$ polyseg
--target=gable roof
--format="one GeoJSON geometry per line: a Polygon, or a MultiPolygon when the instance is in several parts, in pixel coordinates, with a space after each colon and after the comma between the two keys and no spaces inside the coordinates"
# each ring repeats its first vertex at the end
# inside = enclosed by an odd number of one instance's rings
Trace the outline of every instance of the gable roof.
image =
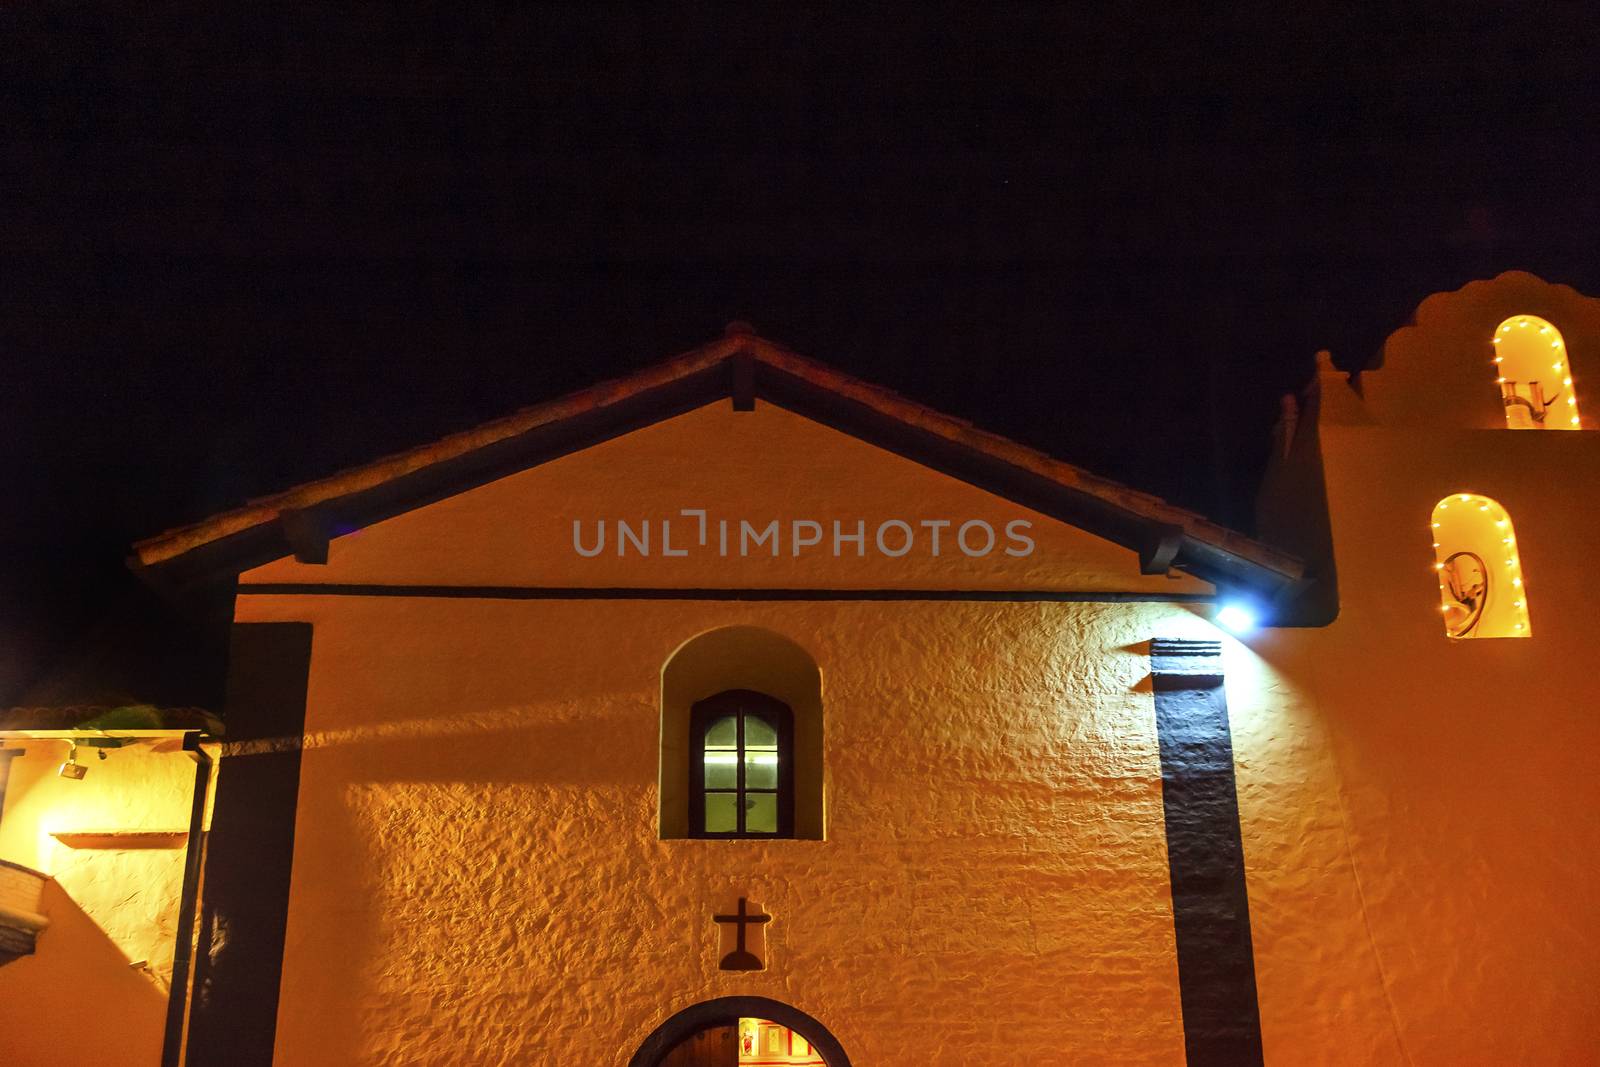
{"type": "Polygon", "coordinates": [[[326,540],[726,397],[746,411],[760,398],[1138,552],[1147,574],[1175,567],[1219,586],[1242,587],[1276,601],[1298,591],[1307,574],[1301,560],[1195,514],[939,412],[787,350],[735,322],[723,338],[616,380],[608,381],[427,444],[319,479],[136,543],[129,565],[164,588],[180,590],[290,555],[309,563],[326,560],[326,540]]]}

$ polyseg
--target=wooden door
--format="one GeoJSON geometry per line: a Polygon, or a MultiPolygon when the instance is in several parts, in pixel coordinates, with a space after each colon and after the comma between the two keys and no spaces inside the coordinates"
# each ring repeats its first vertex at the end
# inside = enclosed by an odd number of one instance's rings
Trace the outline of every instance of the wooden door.
{"type": "Polygon", "coordinates": [[[736,1026],[724,1026],[703,1031],[688,1038],[677,1046],[660,1061],[660,1067],[738,1067],[738,1031],[736,1026]]]}

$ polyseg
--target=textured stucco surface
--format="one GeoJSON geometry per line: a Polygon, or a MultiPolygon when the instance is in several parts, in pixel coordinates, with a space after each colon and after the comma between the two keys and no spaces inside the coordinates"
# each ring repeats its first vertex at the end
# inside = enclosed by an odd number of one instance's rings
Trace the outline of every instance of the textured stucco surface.
{"type": "MultiPolygon", "coordinates": [[[[1184,1057],[1157,749],[1144,643],[1153,635],[1215,631],[1185,609],[1156,604],[544,602],[248,595],[237,606],[241,621],[309,620],[315,627],[278,1049],[280,1063],[624,1063],[648,1032],[680,1008],[718,995],[753,994],[783,1000],[823,1021],[861,1065],[1042,1062],[1177,1063],[1184,1057]],[[761,626],[801,646],[822,669],[827,840],[758,843],[659,839],[657,821],[662,669],[677,648],[710,629],[761,626]],[[769,970],[737,976],[716,970],[720,933],[710,919],[745,895],[771,911],[769,970]]],[[[770,406],[739,414],[709,407],[337,540],[325,568],[279,561],[243,580],[473,584],[1203,590],[1197,582],[1139,575],[1134,554],[770,406]],[[1031,558],[912,555],[900,560],[825,553],[758,559],[577,558],[569,545],[571,519],[674,515],[679,507],[708,507],[713,515],[790,518],[1031,520],[1039,548],[1031,558]]]]}
{"type": "MultiPolygon", "coordinates": [[[[1585,573],[1597,547],[1594,520],[1600,500],[1600,439],[1593,432],[1506,431],[1497,399],[1490,339],[1498,323],[1516,314],[1542,314],[1564,333],[1582,405],[1592,414],[1600,355],[1600,301],[1516,271],[1429,298],[1386,347],[1384,369],[1363,375],[1366,402],[1329,374],[1322,436],[1342,604],[1339,619],[1323,630],[1273,632],[1253,642],[1259,660],[1295,684],[1276,698],[1279,722],[1297,722],[1296,734],[1266,739],[1282,753],[1267,766],[1242,758],[1238,777],[1248,796],[1264,771],[1304,770],[1312,804],[1300,809],[1261,798],[1244,817],[1248,840],[1257,842],[1252,890],[1269,879],[1302,896],[1287,832],[1262,832],[1270,810],[1303,818],[1300,832],[1345,835],[1357,898],[1329,897],[1317,923],[1282,924],[1283,951],[1261,952],[1263,1017],[1269,1033],[1305,1025],[1304,1005],[1319,1006],[1314,1018],[1345,1009],[1386,1025],[1387,1037],[1324,1056],[1332,1062],[1456,1064],[1587,1064],[1600,1061],[1600,1021],[1592,1007],[1600,970],[1600,925],[1595,914],[1600,788],[1591,760],[1600,738],[1594,659],[1594,608],[1585,573]],[[1429,521],[1437,501],[1456,492],[1483,494],[1503,505],[1515,527],[1533,638],[1451,640],[1443,632],[1429,521]],[[1364,977],[1352,969],[1349,1004],[1335,1002],[1340,987],[1312,982],[1290,1000],[1274,969],[1315,965],[1364,941],[1377,968],[1364,977]]],[[[1251,897],[1258,938],[1286,897],[1276,889],[1251,897]]]]}
{"type": "MultiPolygon", "coordinates": [[[[249,595],[238,602],[240,621],[309,621],[315,628],[277,1051],[279,1064],[622,1064],[655,1025],[691,1003],[729,994],[772,996],[821,1019],[859,1064],[1182,1063],[1183,1035],[1146,642],[1153,637],[1218,638],[1199,612],[1165,604],[783,603],[450,599],[249,595]],[[825,840],[760,843],[661,840],[658,819],[663,666],[688,639],[730,625],[762,627],[801,646],[822,669],[825,840]],[[715,970],[722,934],[710,920],[745,895],[773,914],[766,972],[731,976],[715,970]]],[[[1513,313],[1543,314],[1564,331],[1582,389],[1600,304],[1524,274],[1431,298],[1359,397],[1330,393],[1323,436],[1343,611],[1331,627],[1223,640],[1264,1049],[1268,1064],[1587,1064],[1599,1059],[1596,801],[1592,610],[1579,571],[1591,557],[1600,449],[1591,433],[1510,433],[1498,428],[1483,332],[1513,313]],[[1443,635],[1427,521],[1438,498],[1461,491],[1493,496],[1515,520],[1535,638],[1452,642],[1443,635]]],[[[1199,583],[1138,575],[1134,555],[767,406],[737,416],[722,405],[695,412],[337,540],[327,567],[276,561],[244,581],[617,586],[873,587],[1193,591],[1199,583]],[[671,517],[680,506],[755,518],[1032,518],[1040,550],[1029,559],[906,558],[578,559],[569,546],[571,519],[671,517]]],[[[182,854],[58,856],[45,835],[90,794],[52,777],[55,759],[15,763],[0,855],[59,872],[43,904],[53,921],[37,955],[0,968],[0,1059],[103,1063],[103,1044],[59,1040],[94,1002],[96,1028],[116,1035],[118,1063],[155,1063],[162,1003],[155,984],[126,968],[129,958],[159,958],[182,854]]],[[[123,803],[124,822],[166,829],[183,821],[193,766],[176,755],[123,803]]],[[[113,787],[120,753],[87,780],[113,787]]]]}
{"type": "Polygon", "coordinates": [[[1356,878],[1338,768],[1330,751],[1329,728],[1321,708],[1274,656],[1273,635],[1256,635],[1248,645],[1224,641],[1228,699],[1234,751],[1264,1054],[1267,1064],[1391,1064],[1408,1062],[1395,1039],[1391,1012],[1368,927],[1361,886],[1356,878]]]}
{"type": "Polygon", "coordinates": [[[777,997],[823,1020],[860,1063],[997,1063],[1020,1053],[1114,1063],[1179,1063],[1182,1046],[1152,708],[1140,642],[1156,630],[1197,623],[1188,613],[1147,606],[502,604],[291,599],[244,602],[254,620],[292,614],[317,626],[278,1049],[281,1063],[623,1062],[653,1026],[689,1002],[737,992],[777,997]],[[829,840],[761,843],[658,840],[655,819],[658,671],[682,635],[737,622],[804,636],[825,671],[829,840]],[[720,975],[712,916],[746,894],[772,912],[770,970],[755,976],[720,975]],[[917,1057],[905,1060],[905,1032],[919,1034],[917,1057]]]}
{"type": "MultiPolygon", "coordinates": [[[[651,1028],[693,1002],[733,993],[772,996],[821,1019],[859,1064],[1182,1063],[1184,1046],[1147,644],[1150,637],[1219,637],[1198,613],[1162,604],[540,602],[257,595],[239,599],[241,621],[310,621],[315,627],[278,1052],[280,1063],[623,1063],[651,1028]],[[657,822],[661,670],[676,649],[708,629],[762,626],[802,646],[822,669],[827,840],[759,843],[659,840],[657,822]],[[746,895],[772,912],[770,969],[736,977],[715,970],[720,936],[709,919],[746,895]]],[[[742,414],[710,407],[337,540],[326,567],[278,561],[243,581],[516,584],[1194,590],[1198,583],[1138,575],[1134,554],[772,408],[742,414]],[[1040,550],[1030,559],[575,560],[567,540],[571,518],[651,515],[683,505],[753,515],[1033,518],[1040,550]]],[[[1394,1063],[1394,1028],[1362,903],[1327,725],[1292,673],[1227,640],[1245,849],[1266,1049],[1272,1063],[1394,1063]]]]}
{"type": "Polygon", "coordinates": [[[1339,789],[1319,791],[1341,806],[1395,1040],[1416,1064],[1587,1063],[1600,1056],[1600,1028],[1588,1007],[1600,968],[1600,928],[1588,903],[1600,887],[1593,863],[1600,841],[1595,813],[1600,796],[1590,757],[1600,739],[1593,671],[1593,612],[1577,571],[1596,546],[1586,521],[1600,476],[1600,455],[1586,434],[1441,430],[1424,449],[1411,436],[1377,429],[1329,430],[1327,452],[1336,549],[1344,594],[1341,618],[1322,632],[1277,632],[1257,647],[1313,697],[1325,749],[1337,760],[1339,789]],[[1451,492],[1483,492],[1504,505],[1515,523],[1534,638],[1451,641],[1440,620],[1429,523],[1434,503],[1451,492]]]}

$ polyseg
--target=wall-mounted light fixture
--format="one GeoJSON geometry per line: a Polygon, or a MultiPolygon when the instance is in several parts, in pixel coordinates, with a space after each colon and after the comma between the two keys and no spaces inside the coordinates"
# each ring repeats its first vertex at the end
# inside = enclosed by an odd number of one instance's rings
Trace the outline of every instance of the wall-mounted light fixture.
{"type": "Polygon", "coordinates": [[[86,775],[88,771],[87,767],[76,762],[77,746],[75,742],[71,742],[67,759],[57,771],[60,777],[76,780],[82,780],[86,775]]]}
{"type": "Polygon", "coordinates": [[[1260,620],[1258,613],[1254,607],[1245,601],[1231,600],[1222,603],[1215,613],[1215,623],[1232,633],[1240,635],[1252,632],[1258,627],[1260,620]]]}

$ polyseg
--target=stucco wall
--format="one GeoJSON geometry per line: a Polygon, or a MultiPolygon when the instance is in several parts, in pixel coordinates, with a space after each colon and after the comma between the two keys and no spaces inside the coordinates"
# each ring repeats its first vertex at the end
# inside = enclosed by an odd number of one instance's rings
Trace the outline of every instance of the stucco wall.
{"type": "MultiPolygon", "coordinates": [[[[280,1063],[624,1062],[654,1026],[688,1004],[724,994],[769,995],[821,1019],[859,1064],[1182,1063],[1184,1046],[1147,643],[1152,636],[1218,638],[1200,612],[1169,604],[512,600],[248,593],[238,600],[240,621],[310,621],[315,628],[277,1051],[280,1063]],[[760,843],[658,839],[657,775],[662,665],[691,636],[733,624],[766,627],[802,645],[822,668],[827,840],[760,843]],[[742,895],[772,912],[770,970],[751,976],[719,973],[713,916],[742,895]]],[[[524,585],[1197,591],[1200,583],[1139,575],[1134,554],[776,409],[737,413],[709,407],[336,540],[325,567],[280,561],[243,576],[243,582],[524,585]],[[670,515],[681,505],[759,516],[1031,519],[1039,550],[1029,558],[786,556],[774,559],[574,557],[571,518],[670,515]]],[[[1363,909],[1325,723],[1294,677],[1234,641],[1225,642],[1266,1054],[1276,1063],[1386,1063],[1396,1058],[1393,1025],[1363,909]]]]}
{"type": "MultiPolygon", "coordinates": [[[[1194,593],[1200,582],[1138,575],[1135,555],[764,404],[749,414],[714,405],[335,540],[327,566],[275,561],[242,580],[347,585],[340,596],[250,592],[236,606],[239,621],[307,621],[315,626],[277,1046],[279,1064],[623,1063],[654,1026],[688,1004],[727,994],[771,996],[819,1018],[860,1064],[1182,1063],[1183,1029],[1146,642],[1153,637],[1218,638],[1202,612],[1171,604],[517,599],[353,595],[351,585],[1065,590],[1194,593]],[[762,626],[802,646],[822,669],[825,841],[662,841],[658,819],[663,665],[686,640],[720,626],[762,626]],[[759,520],[984,519],[997,529],[1025,517],[1038,549],[1027,557],[831,552],[731,558],[714,553],[579,556],[570,545],[572,521],[675,519],[684,506],[759,520]],[[771,911],[769,970],[731,976],[715,969],[723,935],[710,920],[745,895],[771,911]]],[[[1560,314],[1580,383],[1596,309],[1571,292],[1519,274],[1432,299],[1371,384],[1372,404],[1335,394],[1323,436],[1343,611],[1331,627],[1223,640],[1263,1040],[1269,1064],[1593,1063],[1600,1034],[1590,1003],[1600,955],[1593,909],[1599,787],[1586,762],[1598,738],[1585,565],[1593,553],[1600,451],[1590,433],[1510,433],[1495,426],[1478,326],[1518,312],[1560,314]],[[1492,496],[1514,520],[1535,638],[1451,642],[1442,631],[1428,522],[1434,503],[1459,491],[1492,496]]],[[[100,1044],[59,1040],[90,1000],[124,1063],[156,1061],[160,995],[125,962],[157,952],[182,856],[46,856],[48,824],[144,758],[129,752],[71,784],[29,758],[15,764],[0,855],[59,872],[43,952],[0,969],[0,1051],[19,1061],[102,1062],[100,1044]]],[[[192,765],[169,753],[121,821],[167,828],[182,823],[192,765]]]]}
{"type": "MultiPolygon", "coordinates": [[[[1544,315],[1563,333],[1581,404],[1591,408],[1600,352],[1600,301],[1514,271],[1430,297],[1386,346],[1383,368],[1362,376],[1363,400],[1336,374],[1324,373],[1322,437],[1342,612],[1325,630],[1267,632],[1251,642],[1259,662],[1293,680],[1303,714],[1330,777],[1320,796],[1328,832],[1346,835],[1359,897],[1326,913],[1360,915],[1364,928],[1309,923],[1299,936],[1309,959],[1347,943],[1341,931],[1368,943],[1376,968],[1370,987],[1383,995],[1363,1011],[1387,1018],[1390,1048],[1378,1061],[1429,1064],[1585,1064],[1600,1061],[1600,1025],[1591,1007],[1600,958],[1600,925],[1594,918],[1600,789],[1589,760],[1600,738],[1593,607],[1586,571],[1598,545],[1593,521],[1600,510],[1600,438],[1593,432],[1508,431],[1498,401],[1491,340],[1498,324],[1516,315],[1544,315]],[[1514,529],[1532,637],[1451,640],[1444,633],[1430,519],[1442,497],[1481,493],[1504,506],[1514,529]]],[[[1260,879],[1293,880],[1292,870],[1257,849],[1260,879]]],[[[1270,1016],[1280,985],[1263,974],[1262,1013],[1270,1016]]],[[[1262,907],[1275,893],[1251,900],[1258,938],[1269,917],[1262,907]]],[[[1258,769],[1240,763],[1243,789],[1258,769]]],[[[1257,955],[1264,970],[1285,961],[1257,955]]]]}
{"type": "Polygon", "coordinates": [[[1186,612],[1143,606],[552,604],[253,598],[242,603],[252,620],[310,618],[316,628],[278,1051],[280,1063],[621,1062],[672,1011],[713,996],[747,992],[787,1001],[823,1020],[860,1064],[1058,1062],[1066,1049],[1083,1062],[1180,1063],[1182,1039],[1152,706],[1140,642],[1159,630],[1196,623],[1186,612]],[[760,624],[803,641],[824,667],[829,840],[763,843],[658,840],[655,822],[659,669],[683,637],[725,624],[760,624]],[[718,932],[709,919],[744,894],[777,916],[768,933],[773,965],[760,976],[717,972],[718,932]]]}
{"type": "MultiPolygon", "coordinates": [[[[310,621],[315,626],[278,1046],[279,1063],[624,1062],[653,1027],[689,1003],[738,992],[775,997],[822,1019],[859,1064],[1017,1062],[1181,1062],[1183,1045],[1153,710],[1143,641],[1213,629],[1185,609],[1154,604],[556,601],[251,594],[239,598],[240,621],[310,621]],[[822,668],[827,841],[661,841],[656,824],[663,665],[688,638],[731,624],[763,626],[801,645],[822,668]],[[743,895],[770,910],[771,968],[754,976],[719,973],[717,914],[743,895]]],[[[768,405],[736,414],[723,402],[335,540],[326,567],[278,561],[242,581],[407,584],[1200,591],[1200,582],[1139,575],[1135,554],[768,405]],[[684,506],[735,517],[856,521],[1027,518],[1038,549],[1025,557],[943,554],[781,553],[778,558],[576,556],[570,542],[572,519],[675,517],[684,506]]]]}
{"type": "Polygon", "coordinates": [[[1589,1063],[1600,1053],[1600,1024],[1589,1007],[1600,964],[1600,930],[1590,905],[1600,884],[1592,859],[1600,845],[1599,788],[1589,757],[1600,742],[1600,687],[1593,672],[1594,614],[1583,571],[1597,544],[1591,523],[1600,483],[1600,454],[1589,433],[1440,430],[1426,436],[1389,430],[1328,427],[1324,435],[1342,601],[1341,617],[1326,630],[1269,633],[1254,643],[1259,654],[1313,695],[1315,714],[1337,763],[1342,806],[1395,1040],[1415,1064],[1589,1063]],[[1451,492],[1479,492],[1503,503],[1515,523],[1534,637],[1451,641],[1441,623],[1429,523],[1434,503],[1451,492]]]}

